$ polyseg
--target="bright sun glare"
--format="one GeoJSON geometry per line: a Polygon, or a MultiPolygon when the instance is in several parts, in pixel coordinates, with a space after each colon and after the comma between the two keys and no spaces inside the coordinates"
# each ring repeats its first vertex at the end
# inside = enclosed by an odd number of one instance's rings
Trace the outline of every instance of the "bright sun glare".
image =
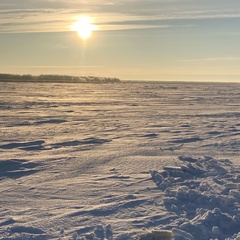
{"type": "Polygon", "coordinates": [[[92,32],[93,31],[97,29],[96,26],[91,23],[92,21],[91,17],[85,16],[83,17],[82,17],[73,25],[72,29],[77,32],[80,38],[84,40],[86,40],[91,36],[92,32]]]}

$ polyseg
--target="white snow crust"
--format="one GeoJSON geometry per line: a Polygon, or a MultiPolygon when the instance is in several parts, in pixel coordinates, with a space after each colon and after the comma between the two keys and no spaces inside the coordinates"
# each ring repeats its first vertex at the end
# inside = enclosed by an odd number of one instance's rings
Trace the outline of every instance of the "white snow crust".
{"type": "Polygon", "coordinates": [[[127,83],[105,84],[29,83],[1,83],[0,90],[0,239],[11,240],[35,239],[40,240],[50,239],[95,240],[128,240],[133,239],[156,240],[165,239],[162,234],[172,234],[175,240],[240,240],[240,169],[239,164],[240,142],[240,84],[168,83],[127,83]]]}

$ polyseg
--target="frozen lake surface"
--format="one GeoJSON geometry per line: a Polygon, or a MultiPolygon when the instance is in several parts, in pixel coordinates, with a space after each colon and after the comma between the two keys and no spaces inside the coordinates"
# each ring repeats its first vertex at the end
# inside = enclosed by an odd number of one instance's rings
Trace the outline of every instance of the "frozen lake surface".
{"type": "Polygon", "coordinates": [[[0,239],[108,239],[122,240],[135,239],[152,239],[151,230],[156,229],[172,231],[176,240],[240,239],[240,169],[239,165],[240,141],[240,85],[236,84],[142,83],[98,84],[16,83],[1,83],[0,88],[0,239]]]}

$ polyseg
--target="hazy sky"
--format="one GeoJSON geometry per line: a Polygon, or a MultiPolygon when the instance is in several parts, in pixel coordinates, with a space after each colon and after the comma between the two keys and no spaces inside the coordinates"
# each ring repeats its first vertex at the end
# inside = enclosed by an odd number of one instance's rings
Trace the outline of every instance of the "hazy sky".
{"type": "Polygon", "coordinates": [[[234,0],[88,0],[0,0],[0,73],[9,73],[91,75],[111,77],[117,77],[121,79],[150,80],[233,81],[240,81],[240,0],[234,0]],[[88,40],[84,41],[71,29],[81,15],[87,15],[91,17],[97,29],[88,40]]]}

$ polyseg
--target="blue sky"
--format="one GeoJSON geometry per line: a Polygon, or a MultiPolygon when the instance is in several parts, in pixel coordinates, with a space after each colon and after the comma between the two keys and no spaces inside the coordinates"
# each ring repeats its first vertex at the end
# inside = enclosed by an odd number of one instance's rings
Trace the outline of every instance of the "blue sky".
{"type": "Polygon", "coordinates": [[[92,75],[111,77],[118,77],[124,80],[162,80],[215,81],[240,81],[240,0],[234,0],[136,0],[94,0],[90,1],[80,0],[0,0],[0,73],[92,75]],[[71,27],[83,14],[91,17],[94,24],[98,28],[87,41],[81,40],[71,27]]]}

